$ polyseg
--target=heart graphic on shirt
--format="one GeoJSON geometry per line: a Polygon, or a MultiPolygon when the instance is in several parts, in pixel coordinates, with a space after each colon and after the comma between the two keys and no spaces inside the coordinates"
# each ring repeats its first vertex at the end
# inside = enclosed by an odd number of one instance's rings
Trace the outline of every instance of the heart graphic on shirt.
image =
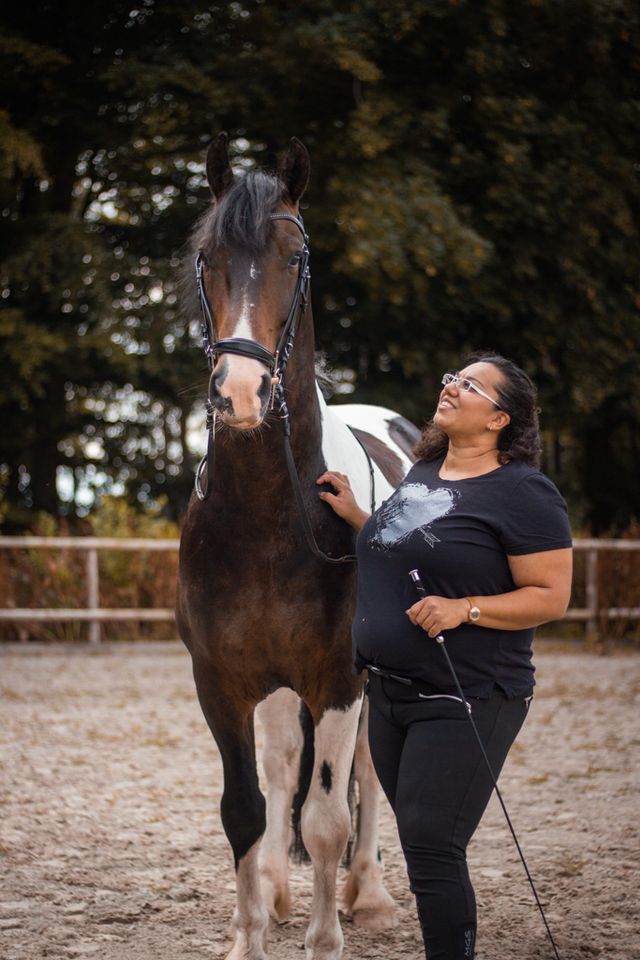
{"type": "Polygon", "coordinates": [[[423,484],[415,483],[401,485],[382,506],[375,516],[376,530],[368,543],[380,550],[388,550],[407,540],[417,531],[432,548],[439,539],[428,529],[433,522],[447,515],[455,506],[456,496],[455,491],[445,488],[430,489],[423,484]]]}

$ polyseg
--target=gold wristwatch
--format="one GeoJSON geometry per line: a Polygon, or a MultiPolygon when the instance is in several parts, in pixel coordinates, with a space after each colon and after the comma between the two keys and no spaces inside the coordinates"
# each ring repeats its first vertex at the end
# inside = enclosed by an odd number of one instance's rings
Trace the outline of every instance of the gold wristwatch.
{"type": "Polygon", "coordinates": [[[466,598],[467,602],[469,605],[469,609],[467,617],[468,622],[477,623],[480,617],[481,612],[478,606],[474,604],[470,598],[466,598]]]}

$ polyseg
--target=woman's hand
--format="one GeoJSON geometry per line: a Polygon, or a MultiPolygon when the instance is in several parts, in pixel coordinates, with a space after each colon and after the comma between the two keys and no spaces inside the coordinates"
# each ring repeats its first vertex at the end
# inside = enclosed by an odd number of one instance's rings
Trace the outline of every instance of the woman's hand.
{"type": "Polygon", "coordinates": [[[436,596],[429,596],[416,602],[406,612],[413,624],[419,626],[428,633],[429,637],[436,638],[442,631],[453,629],[468,619],[469,604],[465,598],[453,599],[436,596]]]}
{"type": "Polygon", "coordinates": [[[344,519],[358,531],[363,525],[370,515],[359,507],[356,501],[347,476],[336,471],[326,471],[317,479],[316,484],[328,483],[332,486],[336,493],[321,491],[318,495],[323,501],[330,505],[337,515],[344,519]]]}

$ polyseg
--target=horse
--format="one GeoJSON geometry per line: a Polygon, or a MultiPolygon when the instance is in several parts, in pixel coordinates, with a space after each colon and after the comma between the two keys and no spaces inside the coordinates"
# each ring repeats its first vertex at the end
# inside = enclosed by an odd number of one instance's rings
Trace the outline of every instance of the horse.
{"type": "Polygon", "coordinates": [[[294,137],[274,174],[256,170],[235,178],[229,160],[226,134],[219,134],[208,148],[206,170],[214,202],[192,232],[197,292],[203,315],[203,340],[210,366],[207,456],[200,465],[181,535],[176,615],[179,632],[190,653],[198,699],[221,755],[224,777],[220,816],[235,859],[236,903],[232,925],[234,941],[227,960],[266,960],[269,916],[282,922],[289,911],[288,856],[292,800],[297,788],[303,738],[298,716],[301,701],[313,722],[314,759],[300,820],[302,838],[313,865],[313,899],[305,941],[307,960],[339,960],[344,942],[336,907],[337,871],[350,834],[351,820],[347,794],[353,762],[359,792],[358,835],[344,892],[346,912],[382,926],[394,923],[394,903],[382,884],[377,845],[378,787],[363,732],[356,743],[364,681],[352,671],[350,633],[356,590],[353,531],[318,496],[317,478],[328,469],[348,472],[357,499],[364,507],[383,501],[403,478],[412,461],[411,449],[419,433],[407,420],[384,408],[353,405],[327,406],[316,383],[314,331],[309,293],[308,239],[298,206],[311,172],[308,151],[294,137]],[[259,788],[254,729],[256,707],[265,735],[263,766],[267,784],[267,803],[259,788]]]}

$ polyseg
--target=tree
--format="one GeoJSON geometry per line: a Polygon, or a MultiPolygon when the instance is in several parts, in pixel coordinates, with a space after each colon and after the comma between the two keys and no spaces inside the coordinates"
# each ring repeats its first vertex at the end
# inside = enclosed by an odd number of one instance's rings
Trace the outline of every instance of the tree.
{"type": "Polygon", "coordinates": [[[229,130],[238,171],[255,163],[270,165],[293,133],[306,142],[314,170],[304,213],[312,241],[313,301],[319,342],[358,399],[387,403],[419,421],[429,415],[440,373],[471,348],[494,347],[522,364],[539,383],[547,443],[547,468],[570,498],[574,519],[597,530],[620,529],[640,514],[636,484],[640,403],[635,386],[638,370],[637,220],[639,11],[629,0],[523,0],[516,8],[505,0],[386,0],[232,2],[221,5],[145,1],[137,10],[117,2],[47,4],[5,12],[2,56],[9,97],[0,119],[1,237],[8,252],[2,270],[5,303],[0,325],[7,374],[0,383],[0,413],[13,427],[2,443],[0,477],[14,522],[22,505],[57,510],[56,469],[98,489],[120,483],[133,499],[168,491],[177,510],[185,501],[194,463],[187,449],[187,422],[195,394],[205,392],[206,370],[193,341],[198,319],[179,314],[174,274],[189,227],[210,200],[202,166],[206,144],[219,129],[229,130]]]}

